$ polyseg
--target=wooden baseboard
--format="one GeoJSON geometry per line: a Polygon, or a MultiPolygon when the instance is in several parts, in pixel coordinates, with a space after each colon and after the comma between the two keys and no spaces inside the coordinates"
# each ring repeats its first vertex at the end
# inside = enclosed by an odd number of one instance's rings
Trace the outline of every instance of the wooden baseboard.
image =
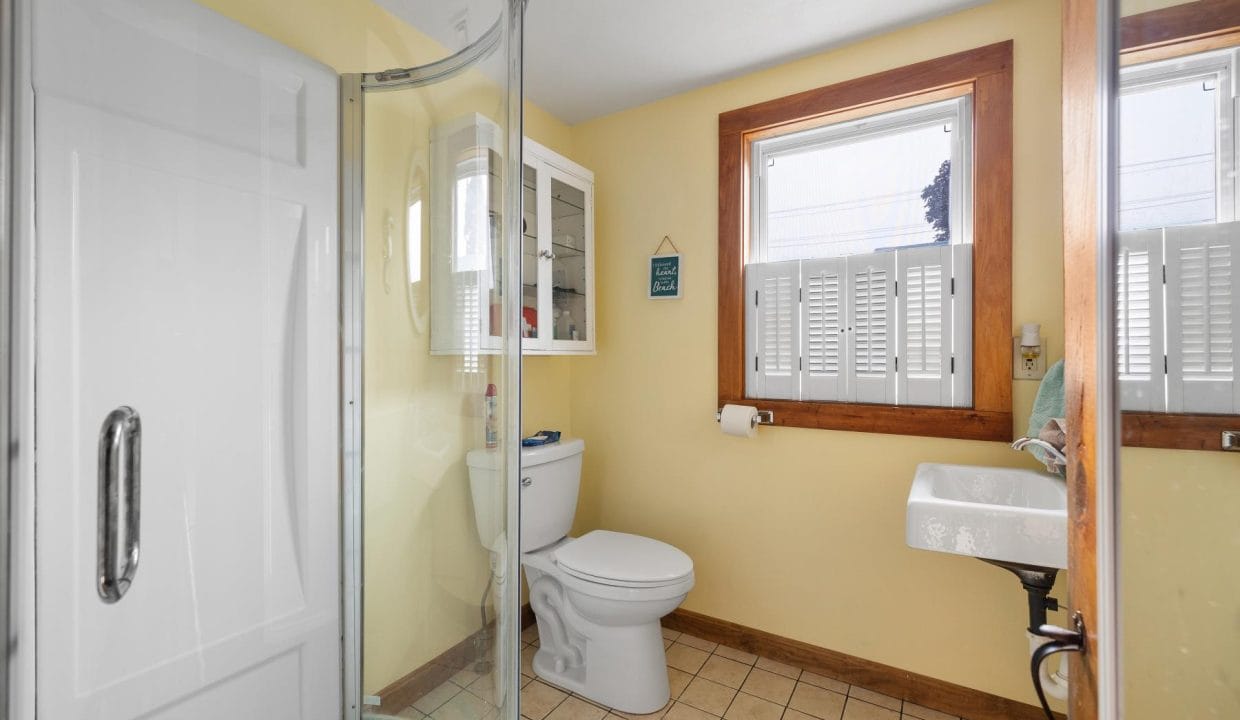
{"type": "Polygon", "coordinates": [[[683,609],[678,609],[662,620],[665,627],[802,668],[820,674],[909,701],[916,704],[972,720],[1046,720],[1040,708],[1009,699],[853,656],[683,609]]]}
{"type": "MultiPolygon", "coordinates": [[[[379,691],[378,695],[381,701],[380,711],[386,713],[396,713],[406,708],[465,668],[476,662],[476,644],[484,631],[479,630],[423,665],[379,691]]],[[[535,616],[528,602],[522,606],[520,614],[521,629],[525,629],[535,623],[535,616]]],[[[493,632],[494,626],[492,621],[484,632],[493,632]]]]}

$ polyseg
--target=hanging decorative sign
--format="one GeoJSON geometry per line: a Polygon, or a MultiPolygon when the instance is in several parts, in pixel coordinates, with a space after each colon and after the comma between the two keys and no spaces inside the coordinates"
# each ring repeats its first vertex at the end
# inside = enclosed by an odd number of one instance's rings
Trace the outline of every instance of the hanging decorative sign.
{"type": "Polygon", "coordinates": [[[669,236],[665,236],[656,248],[655,254],[649,258],[649,285],[648,298],[653,299],[675,299],[681,297],[681,255],[669,236]],[[670,245],[674,253],[659,254],[665,243],[670,245]]]}

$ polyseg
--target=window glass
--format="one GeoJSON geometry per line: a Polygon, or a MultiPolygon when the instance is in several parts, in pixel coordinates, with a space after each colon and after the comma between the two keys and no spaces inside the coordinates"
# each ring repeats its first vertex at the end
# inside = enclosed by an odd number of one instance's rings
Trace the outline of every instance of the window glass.
{"type": "Polygon", "coordinates": [[[880,135],[795,149],[766,157],[766,261],[846,256],[898,247],[949,242],[950,235],[951,122],[898,130],[880,135]]]}
{"type": "Polygon", "coordinates": [[[1120,100],[1120,230],[1130,230],[1217,222],[1218,176],[1217,158],[1220,130],[1217,104],[1218,82],[1213,74],[1126,89],[1120,100]]]}

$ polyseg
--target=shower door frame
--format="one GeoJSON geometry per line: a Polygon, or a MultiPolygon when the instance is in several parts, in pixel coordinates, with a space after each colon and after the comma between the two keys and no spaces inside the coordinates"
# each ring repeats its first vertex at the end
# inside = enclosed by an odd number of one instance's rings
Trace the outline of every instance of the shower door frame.
{"type": "MultiPolygon", "coordinates": [[[[506,179],[521,177],[523,158],[523,20],[527,0],[507,0],[508,12],[476,41],[444,59],[419,67],[371,73],[352,73],[340,75],[340,135],[341,441],[342,715],[345,720],[360,720],[363,706],[364,510],[364,389],[365,289],[364,255],[365,97],[368,92],[392,92],[432,85],[466,71],[491,52],[507,33],[507,126],[506,179]]],[[[521,378],[521,304],[515,300],[505,304],[503,314],[504,352],[504,381],[509,390],[502,406],[505,458],[507,553],[505,590],[497,616],[507,610],[511,618],[507,637],[497,637],[506,653],[504,720],[516,720],[519,715],[520,620],[519,493],[521,378]]],[[[504,262],[503,287],[521,287],[521,238],[518,223],[503,224],[504,256],[517,259],[504,262]]],[[[520,184],[508,184],[503,200],[504,217],[521,218],[522,202],[520,184]]]]}

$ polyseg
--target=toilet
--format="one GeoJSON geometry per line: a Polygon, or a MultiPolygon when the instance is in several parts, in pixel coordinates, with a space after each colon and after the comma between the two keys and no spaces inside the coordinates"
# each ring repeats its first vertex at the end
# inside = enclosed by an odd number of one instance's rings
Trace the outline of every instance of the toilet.
{"type": "MultiPolygon", "coordinates": [[[[533,664],[535,673],[549,682],[611,708],[634,714],[650,713],[665,706],[670,696],[660,619],[679,606],[694,585],[693,562],[687,554],[667,543],[637,535],[596,529],[577,538],[568,537],[575,513],[585,441],[573,439],[521,450],[520,548],[540,640],[533,664]]],[[[503,531],[501,456],[496,451],[475,450],[466,455],[480,541],[490,549],[497,547],[503,531]]]]}

